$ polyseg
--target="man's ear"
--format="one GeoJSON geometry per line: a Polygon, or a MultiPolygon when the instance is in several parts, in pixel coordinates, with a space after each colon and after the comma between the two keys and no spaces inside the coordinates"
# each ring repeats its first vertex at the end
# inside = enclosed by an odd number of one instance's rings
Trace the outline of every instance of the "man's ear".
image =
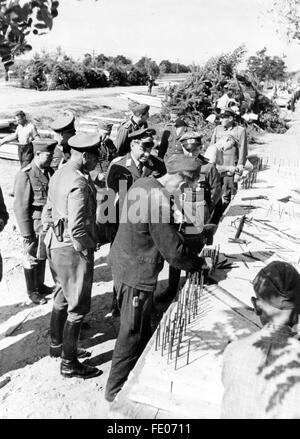
{"type": "Polygon", "coordinates": [[[254,308],[255,312],[258,316],[262,314],[262,311],[258,303],[257,302],[257,298],[253,297],[251,297],[251,301],[254,308]]]}

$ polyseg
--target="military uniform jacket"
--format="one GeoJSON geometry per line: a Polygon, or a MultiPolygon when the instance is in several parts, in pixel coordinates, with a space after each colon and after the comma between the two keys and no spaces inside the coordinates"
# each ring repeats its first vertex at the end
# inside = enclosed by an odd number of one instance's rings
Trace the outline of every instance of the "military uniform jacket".
{"type": "Polygon", "coordinates": [[[113,279],[137,289],[150,292],[154,291],[157,281],[158,274],[162,270],[165,259],[172,267],[188,271],[199,268],[199,258],[187,248],[181,235],[177,232],[176,225],[170,223],[170,221],[163,221],[163,212],[171,211],[170,200],[170,196],[166,192],[161,184],[152,176],[146,178],[142,178],[135,182],[128,194],[127,205],[127,212],[130,211],[132,203],[137,202],[130,199],[130,192],[134,190],[143,190],[143,200],[146,200],[147,205],[146,209],[141,208],[142,216],[140,222],[132,221],[128,218],[126,222],[121,222],[119,226],[118,231],[111,248],[109,260],[112,267],[113,279]],[[163,198],[164,208],[159,210],[158,206],[162,206],[162,199],[163,198]],[[153,193],[156,193],[158,200],[153,199],[153,193]],[[161,193],[162,197],[158,197],[161,193]]]}
{"type": "Polygon", "coordinates": [[[201,177],[205,182],[205,187],[204,185],[205,193],[205,199],[208,205],[210,213],[212,211],[218,202],[221,198],[222,192],[222,188],[221,177],[215,165],[210,163],[204,156],[200,155],[197,157],[201,160],[200,181],[201,177]]]}
{"type": "Polygon", "coordinates": [[[119,195],[119,200],[121,207],[123,204],[123,199],[129,189],[133,184],[136,180],[142,177],[147,177],[151,175],[158,178],[166,173],[166,169],[164,163],[161,159],[151,155],[147,161],[144,165],[142,171],[139,171],[130,153],[129,153],[122,157],[118,157],[112,161],[108,170],[106,183],[108,188],[112,189],[115,193],[119,195]],[[120,194],[120,181],[125,182],[125,193],[120,194]]]}
{"type": "Polygon", "coordinates": [[[110,138],[108,138],[103,141],[101,141],[100,148],[99,147],[100,157],[100,166],[101,172],[106,173],[108,169],[110,163],[117,155],[117,150],[113,142],[110,138]]]}
{"type": "Polygon", "coordinates": [[[1,218],[4,222],[4,225],[6,225],[9,218],[9,214],[8,214],[6,206],[4,200],[3,194],[1,188],[0,189],[0,220],[1,218]]]}
{"type": "Polygon", "coordinates": [[[173,153],[176,146],[178,140],[177,138],[176,129],[174,125],[175,124],[168,123],[170,124],[167,124],[163,132],[162,131],[161,141],[158,150],[158,157],[162,158],[163,159],[167,154],[167,156],[173,153]]]}
{"type": "MultiPolygon", "coordinates": [[[[215,165],[210,163],[209,164],[209,160],[200,154],[198,157],[201,162],[200,176],[199,181],[201,185],[204,189],[204,197],[210,213],[212,211],[220,199],[222,194],[222,186],[221,177],[215,165]]],[[[172,151],[169,153],[168,149],[165,159],[170,154],[183,154],[182,146],[179,142],[172,147],[172,151]]]]}
{"type": "Polygon", "coordinates": [[[53,158],[51,163],[51,167],[55,170],[57,170],[60,166],[66,162],[65,158],[64,153],[70,153],[71,148],[68,144],[68,140],[77,133],[76,132],[76,131],[72,129],[73,130],[63,132],[62,135],[62,139],[60,144],[55,147],[53,158]]]}
{"type": "Polygon", "coordinates": [[[45,241],[46,245],[51,248],[55,248],[73,245],[76,251],[82,251],[88,249],[94,250],[98,241],[98,233],[96,225],[96,189],[89,175],[83,174],[79,165],[70,159],[68,162],[55,172],[50,182],[46,211],[45,215],[43,215],[43,222],[52,222],[55,226],[61,218],[64,220],[63,229],[63,242],[57,240],[52,227],[48,230],[45,241]]]}
{"type": "Polygon", "coordinates": [[[115,144],[119,156],[122,156],[130,151],[130,139],[127,137],[134,131],[136,131],[142,128],[147,128],[148,126],[147,122],[145,122],[139,125],[131,118],[127,121],[122,123],[119,128],[115,142],[115,144]]]}
{"type": "Polygon", "coordinates": [[[14,193],[15,191],[14,206],[14,211],[21,235],[24,237],[32,235],[40,231],[41,221],[41,212],[46,203],[50,176],[53,175],[53,169],[49,167],[42,171],[36,164],[33,159],[30,164],[18,172],[15,178],[14,193]]]}
{"type": "Polygon", "coordinates": [[[238,149],[235,146],[231,149],[224,152],[224,165],[234,166],[239,165],[244,165],[246,161],[248,153],[247,136],[246,130],[243,126],[235,125],[225,130],[222,125],[218,125],[214,130],[211,140],[212,145],[218,141],[227,134],[231,134],[237,138],[239,142],[238,149]]]}

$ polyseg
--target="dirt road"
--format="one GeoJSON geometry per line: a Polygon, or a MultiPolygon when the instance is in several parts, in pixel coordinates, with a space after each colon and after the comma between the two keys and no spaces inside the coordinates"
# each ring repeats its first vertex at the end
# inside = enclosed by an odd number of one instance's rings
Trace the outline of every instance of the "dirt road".
{"type": "MultiPolygon", "coordinates": [[[[41,419],[60,418],[106,418],[107,404],[104,399],[104,388],[108,373],[113,349],[118,329],[118,320],[105,316],[109,311],[112,292],[112,284],[111,273],[106,261],[109,246],[104,246],[94,255],[96,259],[91,311],[87,318],[91,329],[82,332],[82,346],[91,351],[92,356],[88,363],[99,367],[103,371],[102,375],[92,380],[64,379],[59,375],[59,360],[50,358],[48,354],[49,342],[49,323],[52,304],[52,299],[45,306],[33,306],[27,301],[22,270],[21,240],[16,227],[12,207],[13,198],[7,196],[12,188],[14,175],[18,169],[17,165],[3,160],[0,164],[0,183],[10,215],[9,223],[0,236],[0,246],[4,261],[4,277],[0,285],[0,419],[13,418],[37,418],[41,419]]],[[[287,157],[292,150],[295,157],[300,156],[300,125],[299,120],[285,135],[265,135],[264,144],[256,147],[260,152],[274,156],[287,157]]],[[[161,289],[165,285],[166,271],[161,274],[161,289]]],[[[51,275],[47,271],[47,283],[52,286],[51,275]]],[[[299,107],[295,119],[300,117],[299,107]]]]}
{"type": "MultiPolygon", "coordinates": [[[[123,94],[130,93],[147,94],[147,86],[111,87],[93,89],[38,91],[15,87],[10,84],[0,80],[0,118],[13,117],[16,110],[24,110],[37,125],[40,128],[48,128],[50,123],[59,113],[63,113],[66,110],[70,110],[77,116],[93,111],[96,114],[101,112],[101,115],[110,115],[123,116],[124,112],[128,111],[128,105],[129,101],[123,94]]],[[[150,114],[154,114],[158,112],[159,108],[151,107],[150,114]]],[[[158,87],[154,87],[154,97],[157,92],[158,87]]]]}

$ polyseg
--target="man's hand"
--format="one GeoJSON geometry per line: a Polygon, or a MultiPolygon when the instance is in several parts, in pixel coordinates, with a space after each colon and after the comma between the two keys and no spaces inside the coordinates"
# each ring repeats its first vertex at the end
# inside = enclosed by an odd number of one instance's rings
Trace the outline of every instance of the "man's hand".
{"type": "Polygon", "coordinates": [[[97,177],[99,181],[105,181],[106,176],[105,173],[101,172],[100,172],[97,177]]]}
{"type": "Polygon", "coordinates": [[[217,225],[213,224],[205,224],[203,228],[203,233],[205,237],[207,246],[208,245],[212,245],[213,241],[213,236],[217,228],[217,225]]]}
{"type": "Polygon", "coordinates": [[[236,169],[236,167],[234,166],[228,166],[227,171],[228,174],[229,172],[231,176],[232,175],[235,173],[236,169]]]}
{"type": "Polygon", "coordinates": [[[34,267],[36,264],[37,266],[38,261],[36,257],[36,247],[35,236],[31,235],[29,236],[23,237],[23,245],[25,263],[29,266],[24,268],[34,267]]]}

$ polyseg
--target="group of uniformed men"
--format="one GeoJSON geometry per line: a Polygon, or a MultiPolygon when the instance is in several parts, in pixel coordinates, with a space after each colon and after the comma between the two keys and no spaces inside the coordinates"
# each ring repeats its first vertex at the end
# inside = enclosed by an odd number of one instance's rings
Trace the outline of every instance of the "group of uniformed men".
{"type": "Polygon", "coordinates": [[[237,124],[234,112],[229,107],[220,113],[221,124],[215,128],[212,142],[218,145],[223,137],[228,135],[235,140],[227,153],[227,165],[231,167],[220,175],[215,162],[210,163],[203,155],[201,134],[191,131],[182,117],[172,114],[170,123],[165,127],[156,149],[154,142],[155,129],[148,127],[149,106],[138,104],[132,107],[131,118],[120,126],[115,143],[109,138],[112,125],[101,121],[98,134],[76,133],[74,116],[70,115],[59,117],[51,126],[55,138],[41,138],[29,124],[23,111],[17,114],[19,125],[14,139],[21,135],[19,151],[21,169],[16,175],[14,187],[14,211],[24,244],[24,271],[28,295],[34,304],[45,304],[47,295],[54,293],[50,330],[51,339],[50,352],[51,357],[61,357],[61,374],[66,377],[92,378],[102,373],[99,369],[77,361],[91,354],[77,346],[83,318],[90,310],[94,263],[94,252],[98,245],[102,227],[97,220],[97,193],[106,188],[115,191],[116,221],[106,224],[105,233],[111,243],[110,257],[114,284],[113,316],[120,313],[120,328],[112,360],[105,396],[108,401],[113,401],[151,336],[151,309],[158,275],[165,260],[170,264],[169,287],[156,301],[170,300],[176,296],[181,270],[192,271],[201,268],[202,260],[198,255],[209,236],[204,224],[191,247],[179,231],[182,226],[174,221],[174,215],[166,222],[161,204],[173,213],[174,201],[185,187],[191,188],[195,196],[199,187],[204,193],[202,201],[204,223],[217,223],[234,190],[234,176],[245,163],[247,152],[246,130],[237,124]],[[133,207],[133,199],[129,196],[138,189],[149,201],[152,193],[159,193],[162,198],[149,204],[141,220],[137,221],[128,216],[126,221],[120,221],[120,213],[133,207]],[[56,285],[51,289],[44,284],[46,258],[56,285]],[[24,149],[33,155],[30,163],[23,161],[24,149]]]}

